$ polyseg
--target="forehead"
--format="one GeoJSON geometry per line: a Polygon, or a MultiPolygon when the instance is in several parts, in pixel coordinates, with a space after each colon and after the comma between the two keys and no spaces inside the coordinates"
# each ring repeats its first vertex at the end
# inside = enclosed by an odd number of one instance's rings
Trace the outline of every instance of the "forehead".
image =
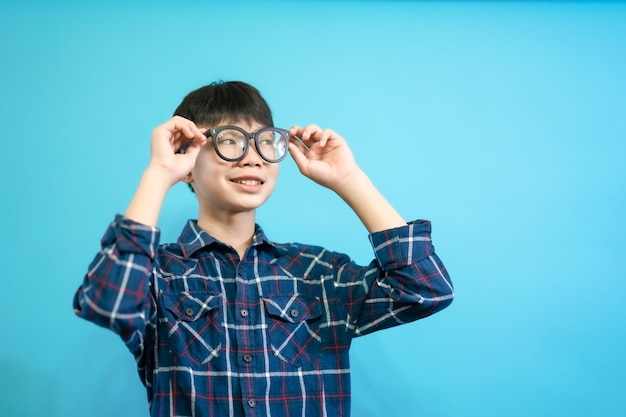
{"type": "Polygon", "coordinates": [[[223,120],[214,127],[228,125],[232,126],[236,126],[248,132],[255,132],[267,126],[255,120],[240,120],[236,121],[230,120],[223,120]]]}

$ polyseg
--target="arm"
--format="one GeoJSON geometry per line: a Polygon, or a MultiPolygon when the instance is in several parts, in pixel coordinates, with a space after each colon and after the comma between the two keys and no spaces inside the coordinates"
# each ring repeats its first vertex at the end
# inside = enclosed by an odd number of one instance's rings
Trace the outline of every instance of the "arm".
{"type": "Polygon", "coordinates": [[[130,352],[134,355],[140,376],[144,384],[152,379],[150,363],[154,360],[151,346],[155,336],[157,321],[156,307],[151,285],[152,267],[159,239],[158,228],[139,224],[118,215],[108,228],[101,242],[101,249],[92,261],[81,285],[75,293],[73,304],[75,314],[79,317],[108,329],[120,336],[130,352]]]}
{"type": "Polygon", "coordinates": [[[454,289],[447,270],[435,252],[431,239],[431,223],[425,220],[418,220],[405,226],[370,234],[370,239],[376,258],[372,265],[376,268],[376,277],[369,285],[367,293],[363,295],[364,299],[363,306],[359,312],[355,332],[357,336],[385,328],[427,317],[447,307],[454,299],[454,289]]]}
{"type": "Polygon", "coordinates": [[[172,186],[186,177],[192,169],[195,164],[196,159],[201,147],[206,142],[206,138],[200,129],[192,122],[179,116],[176,116],[153,130],[151,146],[151,159],[148,167],[142,176],[138,189],[125,213],[125,217],[145,225],[156,226],[158,219],[166,194],[172,186]],[[184,153],[176,153],[188,140],[194,140],[184,153]]]}
{"type": "Polygon", "coordinates": [[[289,133],[301,138],[309,149],[291,142],[290,151],[301,172],[316,182],[336,192],[356,213],[370,233],[370,239],[377,259],[365,270],[355,265],[346,258],[337,270],[337,290],[340,296],[355,323],[355,334],[360,335],[426,317],[448,306],[454,297],[454,290],[446,269],[434,251],[430,238],[430,223],[424,220],[407,223],[377,190],[356,163],[344,139],[331,130],[321,130],[317,126],[311,125],[304,128],[294,126],[289,133]],[[360,281],[363,285],[352,285],[360,281]]]}
{"type": "Polygon", "coordinates": [[[446,269],[435,252],[430,237],[430,222],[423,220],[410,222],[405,226],[373,233],[369,237],[376,258],[366,267],[357,264],[346,255],[339,253],[330,253],[331,258],[327,261],[335,275],[329,293],[334,293],[329,298],[341,303],[347,312],[346,320],[352,325],[345,327],[353,330],[352,336],[359,336],[427,317],[447,307],[453,300],[454,290],[446,269]]]}
{"type": "Polygon", "coordinates": [[[139,354],[153,318],[154,307],[150,289],[150,278],[159,240],[159,232],[156,225],[161,207],[166,194],[170,187],[184,177],[192,168],[200,148],[206,140],[203,134],[191,121],[179,117],[175,117],[154,130],[152,135],[150,164],[144,173],[137,190],[124,216],[117,216],[101,240],[101,249],[92,262],[74,299],[74,308],[77,315],[101,326],[109,328],[121,336],[133,353],[139,354]],[[176,150],[192,138],[197,139],[184,154],[175,154],[176,150]]]}
{"type": "Polygon", "coordinates": [[[402,226],[407,224],[399,214],[379,192],[371,182],[368,177],[358,166],[345,140],[335,132],[329,129],[323,130],[313,124],[303,128],[294,125],[290,131],[291,136],[299,136],[310,149],[305,150],[294,143],[290,143],[290,152],[301,172],[314,181],[334,191],[351,207],[370,233],[402,226]]]}

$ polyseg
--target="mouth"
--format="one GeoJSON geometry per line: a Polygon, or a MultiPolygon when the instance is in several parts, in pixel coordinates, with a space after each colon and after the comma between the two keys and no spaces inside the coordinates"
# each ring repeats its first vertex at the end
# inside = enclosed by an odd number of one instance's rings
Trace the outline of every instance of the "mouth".
{"type": "Polygon", "coordinates": [[[242,177],[240,178],[236,178],[230,179],[230,183],[231,182],[238,184],[246,185],[251,186],[261,185],[264,184],[264,181],[258,178],[248,177],[242,177]]]}

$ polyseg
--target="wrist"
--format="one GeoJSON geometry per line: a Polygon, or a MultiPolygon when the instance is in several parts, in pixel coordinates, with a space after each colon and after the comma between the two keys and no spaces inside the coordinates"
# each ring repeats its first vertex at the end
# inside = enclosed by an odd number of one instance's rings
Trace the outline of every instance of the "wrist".
{"type": "Polygon", "coordinates": [[[361,220],[370,233],[402,226],[407,224],[399,214],[379,192],[366,174],[359,169],[344,178],[334,191],[350,206],[361,220]]]}
{"type": "Polygon", "coordinates": [[[343,200],[349,199],[353,196],[365,192],[366,194],[368,190],[374,187],[367,175],[360,169],[356,167],[356,169],[344,177],[333,187],[333,191],[340,196],[343,200]]]}
{"type": "Polygon", "coordinates": [[[148,182],[154,187],[162,188],[164,186],[166,191],[180,180],[174,176],[170,170],[163,166],[155,163],[150,163],[144,172],[141,179],[142,182],[148,182]]]}
{"type": "Polygon", "coordinates": [[[125,213],[125,217],[142,224],[153,226],[157,226],[158,219],[163,202],[167,193],[171,187],[170,181],[171,175],[167,175],[167,170],[157,166],[149,166],[144,172],[141,178],[138,188],[125,213]]]}

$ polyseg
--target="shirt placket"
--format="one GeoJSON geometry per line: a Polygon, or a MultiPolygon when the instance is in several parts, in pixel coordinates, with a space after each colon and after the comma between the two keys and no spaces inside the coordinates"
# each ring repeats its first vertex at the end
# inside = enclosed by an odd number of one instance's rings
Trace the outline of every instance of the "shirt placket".
{"type": "Polygon", "coordinates": [[[257,361],[261,359],[257,352],[255,334],[258,329],[260,311],[259,306],[259,297],[254,274],[254,262],[251,252],[256,252],[251,248],[237,266],[236,275],[237,273],[235,301],[236,338],[237,348],[235,361],[238,365],[238,371],[242,377],[238,378],[244,411],[247,416],[258,416],[260,394],[255,376],[257,361]]]}

